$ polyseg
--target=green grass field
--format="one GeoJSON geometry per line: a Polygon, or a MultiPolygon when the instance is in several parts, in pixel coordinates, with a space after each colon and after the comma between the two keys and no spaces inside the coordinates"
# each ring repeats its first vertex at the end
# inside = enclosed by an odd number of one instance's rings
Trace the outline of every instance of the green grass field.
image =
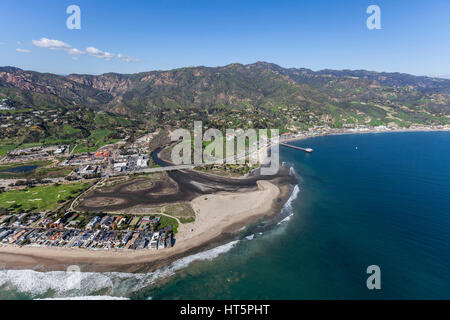
{"type": "Polygon", "coordinates": [[[174,234],[176,234],[178,231],[178,223],[175,218],[170,218],[166,216],[160,216],[160,222],[159,229],[163,229],[170,226],[171,227],[174,234]]]}
{"type": "Polygon", "coordinates": [[[79,143],[75,150],[74,149],[73,153],[94,152],[101,147],[105,145],[115,143],[120,140],[114,139],[107,139],[107,136],[112,133],[112,131],[108,129],[97,129],[93,131],[92,131],[91,135],[87,138],[88,142],[86,143],[79,143]]]}
{"type": "Polygon", "coordinates": [[[67,135],[72,135],[77,134],[81,132],[81,130],[77,128],[75,128],[69,125],[64,125],[63,128],[64,133],[69,134],[67,135]]]}
{"type": "Polygon", "coordinates": [[[8,153],[16,148],[18,146],[15,144],[2,144],[4,145],[0,145],[0,156],[4,156],[8,153]]]}
{"type": "Polygon", "coordinates": [[[74,197],[90,186],[90,183],[72,183],[74,184],[69,184],[45,186],[34,187],[23,190],[14,190],[5,192],[0,194],[0,207],[12,211],[17,212],[21,210],[29,210],[35,212],[40,211],[53,210],[57,207],[59,203],[74,197]]]}

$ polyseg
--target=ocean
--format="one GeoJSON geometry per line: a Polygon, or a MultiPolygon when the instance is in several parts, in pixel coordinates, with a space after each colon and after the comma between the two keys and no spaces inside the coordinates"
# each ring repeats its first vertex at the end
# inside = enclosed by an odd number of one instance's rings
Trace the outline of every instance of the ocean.
{"type": "Polygon", "coordinates": [[[216,248],[181,259],[160,270],[145,274],[113,273],[82,273],[80,288],[68,289],[66,284],[68,275],[64,272],[37,272],[29,270],[16,271],[0,270],[0,299],[33,299],[78,297],[130,299],[450,299],[450,132],[409,132],[403,133],[355,134],[312,138],[290,143],[300,146],[314,148],[314,153],[308,154],[281,146],[281,160],[292,167],[300,178],[299,184],[293,188],[292,196],[282,210],[282,219],[277,225],[268,227],[262,222],[240,231],[241,238],[216,248]],[[366,285],[367,266],[379,265],[381,289],[369,290],[366,285]]]}

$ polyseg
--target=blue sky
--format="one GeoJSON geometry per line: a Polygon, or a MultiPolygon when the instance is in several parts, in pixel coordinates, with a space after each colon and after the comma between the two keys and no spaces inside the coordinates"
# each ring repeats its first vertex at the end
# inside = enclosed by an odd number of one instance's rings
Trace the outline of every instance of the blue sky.
{"type": "Polygon", "coordinates": [[[285,67],[304,67],[316,70],[328,68],[337,69],[365,69],[379,71],[395,71],[421,75],[450,75],[450,0],[427,1],[411,0],[370,1],[354,0],[329,1],[319,0],[274,1],[234,0],[221,1],[187,0],[183,1],[165,0],[39,0],[1,0],[0,5],[0,65],[11,65],[26,69],[60,74],[79,73],[98,74],[108,72],[130,73],[153,70],[162,70],[195,65],[218,66],[236,62],[245,64],[260,61],[272,62],[285,67]],[[81,30],[69,30],[66,26],[66,8],[73,3],[81,8],[81,30]],[[381,30],[369,30],[366,26],[366,8],[373,3],[381,8],[381,30]]]}

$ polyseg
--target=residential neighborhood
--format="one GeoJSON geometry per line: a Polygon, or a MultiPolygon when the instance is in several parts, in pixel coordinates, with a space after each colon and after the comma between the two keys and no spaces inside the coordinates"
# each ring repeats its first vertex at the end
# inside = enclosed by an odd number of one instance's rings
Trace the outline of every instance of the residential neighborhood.
{"type": "Polygon", "coordinates": [[[69,212],[55,220],[52,214],[34,213],[13,214],[0,216],[0,245],[8,245],[42,247],[78,248],[89,249],[127,249],[131,250],[146,249],[162,249],[168,247],[172,247],[174,243],[173,232],[170,227],[162,227],[160,217],[144,216],[96,215],[89,219],[82,215],[73,212],[69,212]]]}

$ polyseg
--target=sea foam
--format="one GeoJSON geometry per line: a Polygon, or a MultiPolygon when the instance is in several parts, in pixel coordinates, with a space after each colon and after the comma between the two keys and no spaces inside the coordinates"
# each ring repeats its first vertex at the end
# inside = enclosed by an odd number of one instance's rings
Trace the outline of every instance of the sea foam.
{"type": "Polygon", "coordinates": [[[69,284],[70,279],[75,273],[62,271],[40,272],[32,270],[0,270],[0,287],[3,290],[13,290],[19,292],[28,294],[33,298],[37,298],[40,296],[51,294],[53,299],[89,299],[124,299],[135,292],[152,285],[158,280],[174,275],[175,272],[185,268],[195,261],[204,260],[211,260],[232,249],[239,241],[236,240],[209,250],[197,253],[177,260],[167,266],[149,273],[133,273],[111,272],[100,273],[92,272],[81,272],[79,275],[79,287],[75,288],[69,284]]]}
{"type": "Polygon", "coordinates": [[[67,297],[57,298],[53,298],[35,299],[38,300],[130,300],[129,298],[123,297],[103,296],[81,296],[77,297],[67,297]]]}
{"type": "Polygon", "coordinates": [[[291,195],[284,205],[281,211],[282,216],[283,215],[287,215],[284,219],[279,222],[278,225],[282,223],[286,222],[290,220],[294,213],[292,204],[297,198],[300,191],[300,189],[298,185],[295,185],[295,186],[291,194],[291,195]]]}

